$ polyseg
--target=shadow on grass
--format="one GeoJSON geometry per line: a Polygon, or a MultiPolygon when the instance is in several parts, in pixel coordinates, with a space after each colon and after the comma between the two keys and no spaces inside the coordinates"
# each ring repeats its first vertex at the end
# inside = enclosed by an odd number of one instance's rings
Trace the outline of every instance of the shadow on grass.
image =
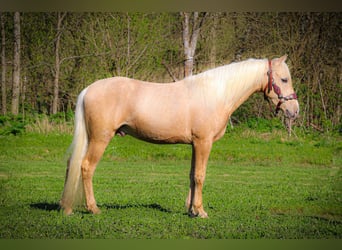
{"type": "MultiPolygon", "coordinates": [[[[172,213],[172,211],[162,207],[161,205],[154,203],[150,204],[132,204],[120,205],[116,204],[112,205],[105,204],[99,205],[100,208],[113,209],[117,210],[133,208],[145,208],[154,209],[163,212],[168,213],[172,213]]],[[[61,209],[60,205],[57,203],[47,203],[41,202],[43,203],[36,203],[30,204],[30,207],[36,209],[47,211],[60,211],[61,209]]]]}
{"type": "Polygon", "coordinates": [[[150,204],[135,204],[117,205],[119,204],[109,205],[107,204],[99,205],[100,208],[103,207],[107,209],[114,209],[119,210],[123,209],[136,208],[145,208],[154,209],[163,212],[168,213],[172,213],[172,211],[168,209],[164,208],[161,205],[154,203],[150,204]]]}
{"type": "Polygon", "coordinates": [[[47,203],[41,202],[43,203],[36,203],[30,204],[30,206],[31,208],[43,210],[48,211],[59,211],[61,208],[59,204],[57,203],[47,203]]]}

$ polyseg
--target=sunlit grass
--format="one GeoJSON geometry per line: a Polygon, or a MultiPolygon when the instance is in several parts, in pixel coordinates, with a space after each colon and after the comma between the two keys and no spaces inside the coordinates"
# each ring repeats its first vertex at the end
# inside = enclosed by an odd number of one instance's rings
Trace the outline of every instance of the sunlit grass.
{"type": "Polygon", "coordinates": [[[341,139],[337,137],[308,137],[304,136],[289,138],[282,131],[268,134],[236,130],[228,132],[223,139],[214,145],[209,162],[204,190],[204,206],[209,215],[209,219],[192,219],[187,216],[184,206],[189,184],[188,179],[191,155],[191,148],[187,145],[153,145],[127,137],[113,139],[97,169],[94,178],[95,196],[103,214],[97,215],[88,214],[84,209],[77,210],[72,216],[66,217],[57,207],[63,188],[67,147],[72,139],[70,135],[60,134],[24,134],[20,136],[0,136],[0,238],[7,238],[139,238],[163,238],[182,239],[217,238],[342,238],[342,208],[341,139]]]}

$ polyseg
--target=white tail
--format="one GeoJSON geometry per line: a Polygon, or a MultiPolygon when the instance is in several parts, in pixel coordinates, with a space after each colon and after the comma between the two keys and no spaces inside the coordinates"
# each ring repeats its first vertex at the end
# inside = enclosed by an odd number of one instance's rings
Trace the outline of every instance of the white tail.
{"type": "Polygon", "coordinates": [[[87,150],[88,144],[88,137],[87,130],[85,122],[84,113],[84,103],[83,103],[87,88],[79,94],[76,107],[75,115],[74,134],[72,143],[70,147],[71,155],[69,159],[67,168],[64,189],[62,197],[60,204],[66,214],[72,213],[72,208],[82,203],[84,198],[84,192],[81,169],[81,164],[87,150]]]}

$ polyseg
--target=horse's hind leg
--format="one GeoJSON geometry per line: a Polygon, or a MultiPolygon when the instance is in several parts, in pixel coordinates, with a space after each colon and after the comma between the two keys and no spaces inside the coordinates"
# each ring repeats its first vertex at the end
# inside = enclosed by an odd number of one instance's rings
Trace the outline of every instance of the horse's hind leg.
{"type": "Polygon", "coordinates": [[[97,207],[94,195],[93,188],[92,180],[96,167],[102,156],[110,140],[100,141],[90,140],[87,152],[82,162],[82,176],[83,182],[86,201],[86,206],[89,211],[95,214],[100,213],[100,209],[97,207]]]}

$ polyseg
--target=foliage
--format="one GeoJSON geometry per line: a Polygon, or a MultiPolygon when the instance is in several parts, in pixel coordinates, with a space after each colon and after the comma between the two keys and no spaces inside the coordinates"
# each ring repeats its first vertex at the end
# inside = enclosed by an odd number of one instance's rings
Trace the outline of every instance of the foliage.
{"type": "Polygon", "coordinates": [[[247,120],[246,126],[251,129],[254,129],[260,132],[272,132],[272,130],[276,130],[281,129],[284,127],[280,120],[276,118],[272,119],[256,118],[252,118],[247,120]]]}
{"type": "Polygon", "coordinates": [[[48,116],[44,114],[36,114],[23,116],[21,115],[17,116],[11,115],[0,115],[0,135],[18,135],[26,133],[34,132],[46,134],[51,132],[66,133],[72,133],[73,129],[74,113],[70,111],[66,113],[60,112],[54,115],[48,116]]]}
{"type": "Polygon", "coordinates": [[[64,113],[60,112],[54,115],[46,116],[48,115],[43,114],[37,115],[37,114],[31,117],[31,122],[26,125],[26,132],[32,133],[33,132],[45,134],[52,133],[50,132],[65,133],[72,134],[73,129],[74,113],[70,111],[71,112],[64,113]]]}
{"type": "Polygon", "coordinates": [[[18,136],[0,136],[0,186],[2,191],[0,197],[0,237],[14,239],[24,238],[47,239],[93,239],[97,238],[124,239],[242,239],[250,238],[283,239],[333,238],[341,240],[342,232],[341,190],[342,144],[341,137],[316,136],[288,138],[284,131],[275,130],[271,133],[262,133],[247,128],[230,130],[223,139],[214,144],[208,167],[204,191],[204,206],[209,214],[209,219],[192,219],[188,217],[184,208],[184,203],[188,190],[188,178],[191,156],[191,148],[187,145],[154,145],[139,141],[129,137],[115,137],[108,147],[94,175],[95,195],[102,211],[100,215],[87,214],[82,208],[67,218],[59,209],[58,203],[63,189],[66,159],[65,153],[72,139],[71,135],[50,133],[46,134],[29,133],[18,136]]]}
{"type": "Polygon", "coordinates": [[[25,133],[25,127],[26,123],[22,116],[6,115],[0,115],[0,136],[3,135],[10,135],[10,134],[14,135],[18,135],[23,133],[24,131],[25,133]]]}
{"type": "MultiPolygon", "coordinates": [[[[201,29],[195,56],[194,74],[210,68],[249,58],[272,58],[286,54],[290,57],[288,61],[295,89],[299,98],[301,114],[298,124],[302,127],[328,132],[341,128],[341,101],[342,85],[340,81],[341,71],[340,56],[341,32],[341,12],[325,13],[283,12],[221,13],[208,13],[201,29]]],[[[173,81],[172,75],[182,79],[184,59],[182,44],[182,20],[179,13],[91,13],[75,12],[66,14],[61,31],[59,94],[59,111],[64,113],[74,109],[77,95],[84,87],[101,78],[116,76],[126,76],[149,81],[166,82],[173,81]]],[[[22,91],[20,112],[51,114],[55,70],[54,45],[57,35],[56,31],[57,13],[28,13],[21,14],[22,48],[21,59],[22,91]]],[[[232,117],[243,122],[250,118],[271,118],[266,102],[262,101],[262,96],[254,95],[232,117]]],[[[13,44],[13,13],[5,13],[5,20],[7,67],[7,102],[11,101],[11,88],[13,44]]]]}

